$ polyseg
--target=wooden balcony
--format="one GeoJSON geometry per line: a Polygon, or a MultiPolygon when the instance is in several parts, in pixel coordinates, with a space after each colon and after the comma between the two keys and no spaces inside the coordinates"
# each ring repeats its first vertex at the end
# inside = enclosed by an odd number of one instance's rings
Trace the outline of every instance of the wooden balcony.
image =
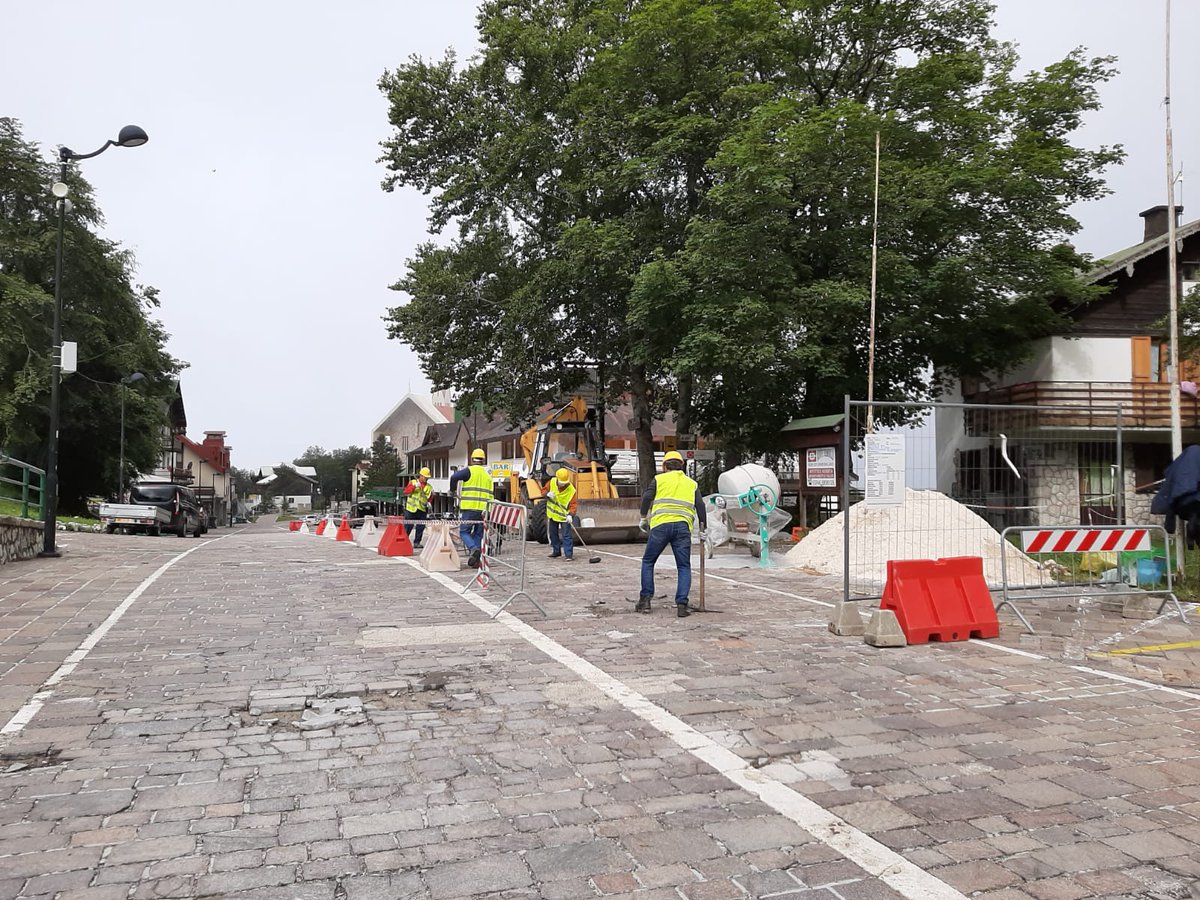
{"type": "MultiPolygon", "coordinates": [[[[1136,383],[1106,382],[1030,382],[978,392],[964,397],[964,403],[1006,406],[1038,407],[1036,412],[1012,410],[1013,416],[1023,416],[1032,426],[1043,427],[1113,429],[1119,417],[1122,428],[1155,430],[1171,428],[1170,385],[1164,382],[1136,383]]],[[[1181,417],[1183,428],[1200,428],[1200,401],[1184,393],[1181,398],[1181,417]]],[[[1001,411],[986,415],[993,422],[1001,411]]],[[[968,423],[975,416],[968,413],[968,423]]]]}

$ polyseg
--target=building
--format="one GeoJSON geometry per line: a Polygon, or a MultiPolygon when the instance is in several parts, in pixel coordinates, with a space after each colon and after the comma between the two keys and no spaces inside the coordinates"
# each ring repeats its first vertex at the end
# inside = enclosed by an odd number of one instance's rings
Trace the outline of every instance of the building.
{"type": "Polygon", "coordinates": [[[448,423],[454,421],[454,409],[444,392],[432,395],[424,395],[408,392],[372,430],[370,445],[381,437],[389,441],[403,459],[424,441],[426,430],[431,425],[448,423]]]}
{"type": "Polygon", "coordinates": [[[317,473],[315,467],[292,465],[282,463],[272,466],[262,466],[255,470],[254,475],[257,492],[246,499],[260,509],[271,504],[281,509],[286,506],[290,511],[307,512],[313,509],[320,492],[317,483],[317,473]]]}
{"type": "MultiPolygon", "coordinates": [[[[1108,288],[1106,294],[1078,308],[1060,310],[1071,322],[1065,332],[1038,340],[1028,361],[1003,375],[975,383],[963,381],[959,398],[966,403],[997,407],[994,411],[938,410],[937,418],[939,488],[959,498],[976,499],[984,509],[1008,511],[988,517],[995,524],[1112,524],[1122,519],[1134,525],[1159,521],[1149,515],[1150,491],[1171,459],[1170,385],[1167,376],[1169,295],[1167,206],[1156,206],[1140,214],[1144,221],[1142,241],[1106,257],[1083,277],[1087,283],[1108,288]],[[1006,404],[1034,408],[1034,412],[1002,409],[1006,404]],[[1051,522],[1038,510],[1058,509],[1051,522]]],[[[1176,228],[1181,298],[1200,283],[1200,219],[1176,228]]],[[[1185,393],[1181,399],[1184,445],[1200,440],[1200,400],[1185,393]]],[[[1200,369],[1194,361],[1181,361],[1182,380],[1200,381],[1200,369]]]]}
{"type": "Polygon", "coordinates": [[[173,478],[176,482],[190,485],[200,504],[207,511],[209,526],[230,525],[233,495],[233,480],[231,462],[231,452],[233,448],[225,443],[226,431],[206,431],[202,443],[193,441],[183,434],[176,435],[176,440],[180,448],[184,478],[173,478]]]}

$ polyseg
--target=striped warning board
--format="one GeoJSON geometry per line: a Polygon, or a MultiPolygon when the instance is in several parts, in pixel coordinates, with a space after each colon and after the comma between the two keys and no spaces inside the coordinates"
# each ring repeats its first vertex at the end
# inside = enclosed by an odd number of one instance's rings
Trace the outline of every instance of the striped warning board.
{"type": "Polygon", "coordinates": [[[1022,531],[1022,548],[1029,553],[1107,551],[1142,551],[1151,549],[1150,531],[1144,528],[1122,527],[1101,528],[1079,527],[1022,531]]]}
{"type": "Polygon", "coordinates": [[[488,506],[487,521],[495,525],[518,529],[522,527],[526,511],[524,506],[500,503],[493,503],[488,506]]]}

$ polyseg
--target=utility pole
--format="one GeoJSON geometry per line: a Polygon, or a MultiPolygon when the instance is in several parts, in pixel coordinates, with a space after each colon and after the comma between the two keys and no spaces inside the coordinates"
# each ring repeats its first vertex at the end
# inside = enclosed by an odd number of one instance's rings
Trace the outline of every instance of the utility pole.
{"type": "Polygon", "coordinates": [[[873,430],[873,410],[876,317],[878,224],[880,155],[880,132],[876,131],[875,147],[874,209],[871,266],[868,363],[867,410],[866,431],[870,434],[873,430]]]}
{"type": "MultiPolygon", "coordinates": [[[[1178,459],[1183,451],[1179,359],[1178,290],[1175,182],[1171,109],[1171,0],[1166,0],[1165,55],[1165,140],[1168,198],[1167,218],[1168,228],[1168,270],[1169,322],[1170,334],[1168,376],[1170,397],[1172,459],[1178,459]]],[[[1175,563],[1178,573],[1183,571],[1184,535],[1182,527],[1177,531],[1175,545],[1175,563]]]]}

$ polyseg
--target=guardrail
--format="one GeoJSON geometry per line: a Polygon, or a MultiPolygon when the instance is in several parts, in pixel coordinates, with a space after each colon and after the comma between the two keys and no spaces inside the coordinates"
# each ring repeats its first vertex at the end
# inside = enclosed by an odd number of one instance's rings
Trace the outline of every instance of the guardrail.
{"type": "Polygon", "coordinates": [[[11,499],[19,499],[21,506],[20,517],[29,518],[30,507],[37,509],[36,519],[43,519],[46,472],[40,469],[24,462],[0,453],[0,484],[16,487],[20,489],[20,497],[11,499]],[[20,473],[19,480],[8,476],[5,470],[9,468],[16,468],[20,473]],[[37,500],[32,500],[30,496],[33,491],[37,491],[37,500]],[[37,484],[33,483],[31,476],[37,476],[37,484]]]}

